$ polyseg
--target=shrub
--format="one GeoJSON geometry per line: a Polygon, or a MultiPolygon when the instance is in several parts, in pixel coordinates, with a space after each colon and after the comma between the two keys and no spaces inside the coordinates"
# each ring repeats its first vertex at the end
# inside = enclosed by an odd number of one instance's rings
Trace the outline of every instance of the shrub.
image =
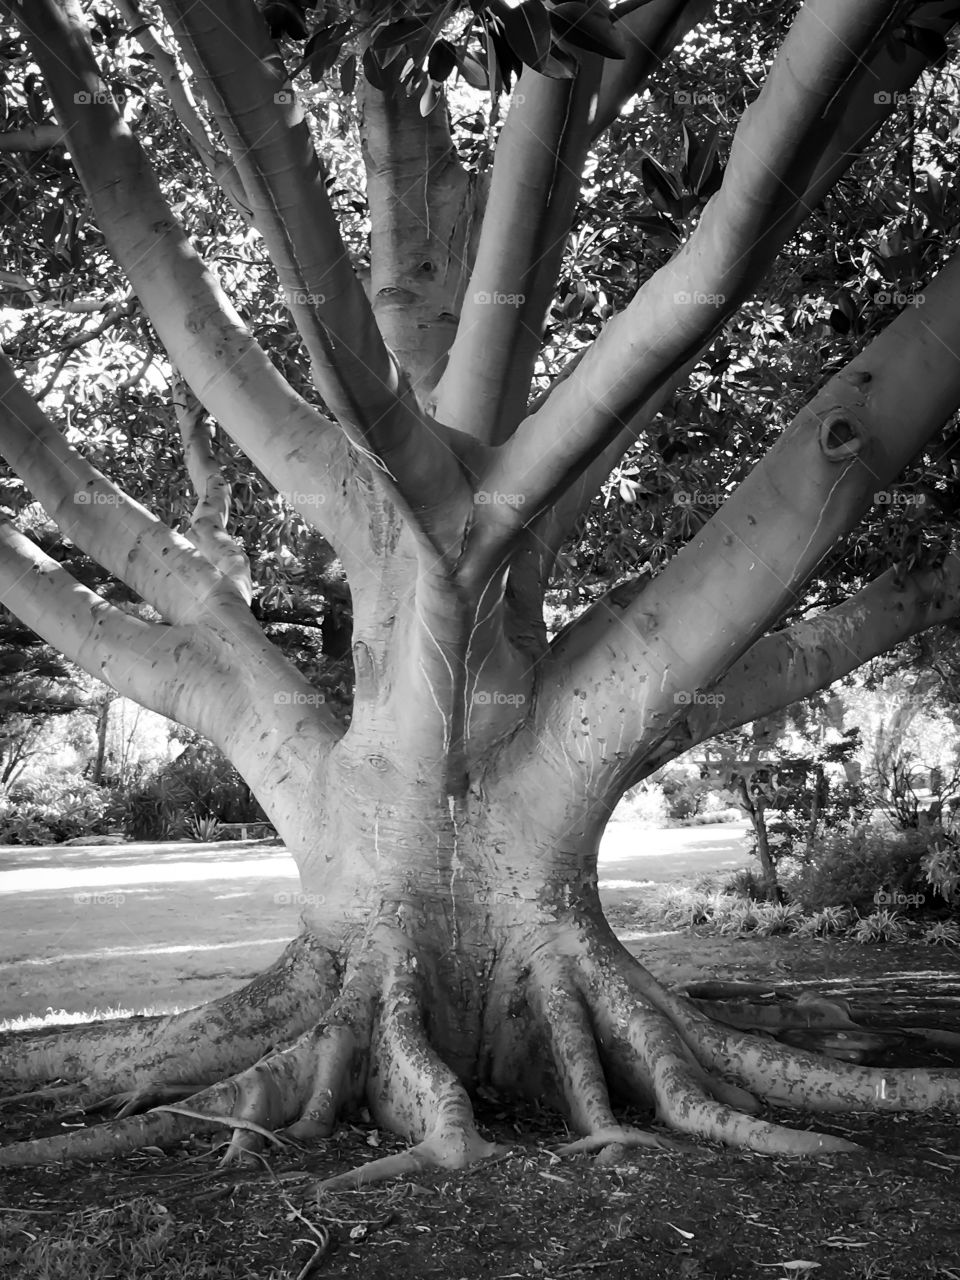
{"type": "Polygon", "coordinates": [[[801,919],[798,923],[796,931],[799,937],[824,937],[842,933],[848,928],[851,922],[851,912],[846,908],[838,906],[828,906],[801,919]]]}
{"type": "Polygon", "coordinates": [[[673,927],[686,927],[706,923],[713,916],[715,908],[715,899],[706,894],[686,889],[674,889],[666,896],[664,904],[664,921],[673,927]]]}
{"type": "Polygon", "coordinates": [[[666,825],[668,816],[668,807],[661,787],[656,783],[645,782],[629,790],[622,799],[621,805],[632,823],[640,826],[660,828],[666,825]]]}
{"type": "Polygon", "coordinates": [[[171,838],[184,834],[183,812],[190,799],[189,790],[178,780],[168,776],[162,771],[153,777],[135,779],[115,797],[113,810],[117,822],[130,837],[137,840],[159,840],[171,838]]]}
{"type": "Polygon", "coordinates": [[[153,775],[136,779],[117,799],[115,806],[117,819],[127,833],[135,839],[149,840],[178,838],[215,839],[216,835],[196,836],[196,824],[203,823],[205,832],[218,831],[220,823],[234,823],[265,820],[265,814],[233,766],[215,748],[200,739],[190,743],[178,758],[164,765],[153,775]]]}
{"type": "Polygon", "coordinates": [[[759,936],[769,936],[792,933],[798,929],[802,919],[802,911],[796,903],[782,904],[768,904],[756,906],[754,931],[759,936]]]}
{"type": "Polygon", "coordinates": [[[960,946],[960,923],[953,921],[939,921],[925,929],[921,936],[921,942],[930,945],[939,945],[960,946]]]}
{"type": "Polygon", "coordinates": [[[791,900],[795,901],[807,912],[815,912],[827,906],[846,906],[861,911],[872,911],[878,893],[886,889],[907,895],[922,892],[924,886],[922,861],[929,848],[929,836],[921,831],[889,831],[866,826],[829,834],[822,840],[808,864],[790,864],[783,868],[781,882],[791,900]]]}
{"type": "Polygon", "coordinates": [[[709,782],[696,775],[674,772],[662,775],[660,783],[670,819],[675,821],[690,819],[698,815],[705,806],[711,791],[709,782]]]}
{"type": "Polygon", "coordinates": [[[956,901],[960,895],[960,847],[953,837],[943,834],[940,838],[933,840],[930,848],[923,858],[921,864],[925,880],[935,893],[948,902],[956,901]]]}
{"type": "Polygon", "coordinates": [[[854,940],[863,943],[903,941],[909,936],[909,928],[896,911],[883,907],[858,920],[853,932],[854,940]]]}
{"type": "Polygon", "coordinates": [[[752,932],[757,924],[759,907],[745,898],[721,898],[717,901],[713,914],[713,923],[718,927],[721,934],[731,936],[752,932]]]}
{"type": "Polygon", "coordinates": [[[723,886],[723,892],[738,897],[758,901],[765,900],[766,896],[765,888],[758,874],[752,869],[746,868],[733,873],[726,881],[723,886]]]}
{"type": "Polygon", "coordinates": [[[216,818],[209,815],[191,817],[187,826],[189,837],[198,842],[210,842],[215,841],[219,838],[221,830],[221,824],[216,818]]]}
{"type": "Polygon", "coordinates": [[[62,773],[41,780],[16,782],[0,799],[0,844],[52,844],[79,837],[106,832],[110,826],[110,792],[96,786],[76,773],[62,773]]]}

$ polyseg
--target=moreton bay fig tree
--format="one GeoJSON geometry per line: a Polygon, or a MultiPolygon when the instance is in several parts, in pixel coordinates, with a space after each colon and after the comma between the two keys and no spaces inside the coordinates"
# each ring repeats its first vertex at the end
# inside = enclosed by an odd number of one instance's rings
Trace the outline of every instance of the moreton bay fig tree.
{"type": "Polygon", "coordinates": [[[571,536],[628,450],[664,451],[663,411],[784,261],[782,256],[923,77],[949,57],[956,3],[808,0],[784,17],[759,89],[721,143],[687,134],[686,191],[654,156],[625,152],[653,200],[642,226],[662,251],[659,269],[639,272],[565,364],[544,359],[552,315],[574,316],[585,292],[559,283],[572,229],[590,227],[579,193],[596,155],[651,75],[668,84],[675,49],[710,45],[711,2],[394,4],[171,0],[98,6],[71,0],[0,0],[25,114],[1,145],[27,175],[46,162],[72,192],[72,220],[54,227],[58,262],[97,241],[125,286],[107,314],[167,372],[169,427],[197,502],[179,532],[136,483],[136,461],[95,468],[71,415],[9,341],[0,373],[0,452],[32,500],[127,598],[85,585],[13,518],[0,530],[0,600],[46,641],[116,690],[206,736],[237,766],[297,862],[302,884],[302,930],[277,962],[241,991],[184,1014],[3,1038],[0,1078],[81,1080],[90,1098],[119,1097],[118,1120],[0,1149],[0,1164],[101,1157],[228,1125],[231,1158],[244,1159],[274,1133],[321,1141],[358,1105],[412,1146],[342,1177],[367,1181],[427,1166],[462,1167],[498,1151],[476,1130],[470,1098],[478,1087],[550,1099],[588,1149],[671,1144],[670,1130],[773,1154],[849,1150],[848,1141],[789,1125],[789,1111],[960,1109],[960,1072],[868,1068],[803,1052],[722,1024],[656,982],[613,936],[598,901],[597,846],[623,791],[693,744],[784,707],[958,610],[957,556],[864,577],[818,614],[796,609],[820,565],[951,422],[960,402],[960,262],[943,254],[913,298],[809,382],[806,404],[654,572],[623,579],[550,637],[544,609],[571,536]],[[352,606],[352,707],[341,715],[259,619],[254,523],[237,519],[235,480],[244,457],[343,568],[352,606]],[[351,213],[334,190],[320,116],[309,104],[322,90],[357,127],[364,196],[351,213]],[[280,319],[268,335],[244,292],[244,261],[272,271],[280,319]],[[619,1100],[648,1109],[652,1130],[618,1122],[619,1100]],[[197,217],[199,188],[216,190],[221,220],[197,217]],[[176,136],[190,179],[156,156],[176,136]],[[486,118],[479,140],[459,127],[472,111],[486,118]],[[116,68],[136,63],[141,100],[116,68]]]}

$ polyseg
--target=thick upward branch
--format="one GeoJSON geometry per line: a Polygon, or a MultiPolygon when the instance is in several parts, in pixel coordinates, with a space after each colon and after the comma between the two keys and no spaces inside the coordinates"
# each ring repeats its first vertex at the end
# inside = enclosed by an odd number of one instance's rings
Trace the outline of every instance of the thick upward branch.
{"type": "Polygon", "coordinates": [[[537,413],[528,418],[499,452],[480,484],[482,489],[514,495],[514,503],[489,504],[480,510],[467,555],[472,561],[487,561],[577,477],[620,433],[645,402],[703,347],[755,284],[795,224],[797,207],[841,117],[844,87],[861,71],[864,57],[890,14],[887,0],[852,0],[840,7],[827,0],[809,0],[788,35],[760,95],[740,122],[721,190],[706,206],[697,229],[675,257],[643,286],[626,310],[609,322],[584,359],[537,413]]]}
{"type": "Polygon", "coordinates": [[[404,372],[385,345],[364,290],[353,269],[326,191],[325,178],[302,112],[289,88],[289,80],[261,14],[251,0],[165,0],[164,7],[232,153],[256,222],[277,269],[287,304],[310,356],[317,388],[353,442],[378,458],[388,489],[436,545],[454,535],[470,493],[446,432],[423,416],[404,372]],[[445,508],[455,517],[447,524],[445,508]]]}
{"type": "Polygon", "coordinates": [[[550,79],[526,67],[497,145],[490,188],[476,260],[446,370],[436,392],[437,418],[486,443],[499,443],[508,437],[524,415],[546,315],[552,297],[573,212],[579,194],[582,171],[592,137],[602,59],[584,56],[579,73],[574,80],[550,79]]]}
{"type": "Polygon", "coordinates": [[[423,118],[416,98],[408,94],[393,74],[397,63],[384,70],[385,88],[375,88],[362,76],[357,87],[362,151],[366,173],[371,229],[371,299],[376,319],[387,343],[409,375],[419,398],[427,404],[446,364],[476,249],[485,188],[483,177],[465,172],[454,145],[446,102],[423,118]]]}
{"type": "MultiPolygon", "coordinates": [[[[960,406],[960,256],[949,263],[925,290],[923,305],[905,311],[814,398],[718,512],[640,594],[618,591],[594,606],[556,640],[546,664],[544,688],[528,732],[539,745],[544,768],[553,780],[559,767],[578,778],[582,793],[614,799],[670,731],[674,721],[797,601],[798,592],[839,537],[846,533],[960,406]]],[[[518,753],[530,748],[520,735],[504,752],[503,768],[523,770],[518,753]]]]}
{"type": "MultiPolygon", "coordinates": [[[[270,481],[287,496],[305,520],[323,533],[352,566],[351,544],[364,549],[366,525],[352,482],[354,469],[345,440],[331,422],[294,392],[250,334],[213,276],[205,268],[164,199],[151,166],[111,100],[93,58],[83,18],[74,0],[36,0],[28,6],[0,0],[1,9],[22,27],[44,75],[61,125],[69,132],[69,148],[109,248],[130,281],[171,358],[204,406],[270,481]]],[[[356,553],[358,571],[363,571],[362,553],[356,553]]]]}
{"type": "MultiPolygon", "coordinates": [[[[872,54],[865,69],[844,94],[837,125],[802,196],[796,203],[791,233],[801,224],[810,209],[816,208],[881,127],[900,108],[904,96],[927,66],[927,56],[910,46],[902,45],[896,58],[885,43],[872,54]]],[[[533,530],[541,551],[541,574],[546,580],[558,550],[615,465],[641,434],[647,431],[671,396],[686,382],[699,357],[699,353],[655,392],[608,445],[534,524],[533,530]]],[[[932,28],[945,37],[954,24],[952,17],[941,18],[934,12],[929,19],[932,28]]],[[[936,8],[947,14],[952,6],[946,0],[936,8]]],[[[637,13],[652,13],[657,6],[652,4],[637,13]]]]}
{"type": "Polygon", "coordinates": [[[150,59],[163,85],[176,116],[192,143],[199,158],[246,222],[253,221],[240,178],[229,157],[214,145],[200,116],[189,89],[181,76],[174,57],[157,37],[141,13],[138,0],[117,0],[117,7],[143,51],[150,59]]]}

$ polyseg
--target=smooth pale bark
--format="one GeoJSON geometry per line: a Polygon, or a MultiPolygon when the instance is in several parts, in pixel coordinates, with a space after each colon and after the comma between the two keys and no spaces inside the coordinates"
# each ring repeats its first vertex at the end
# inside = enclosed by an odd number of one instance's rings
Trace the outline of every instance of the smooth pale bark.
{"type": "Polygon", "coordinates": [[[86,587],[6,520],[0,520],[0,600],[41,637],[88,673],[112,686],[118,692],[162,714],[196,726],[207,721],[203,714],[204,690],[215,669],[195,645],[189,628],[144,622],[123,612],[86,587]]]}
{"type": "Polygon", "coordinates": [[[215,609],[229,587],[224,579],[185,539],[165,526],[140,504],[129,497],[75,451],[18,382],[8,361],[0,354],[0,452],[67,537],[171,621],[187,623],[215,609]]]}
{"type": "Polygon", "coordinates": [[[890,9],[885,0],[849,0],[840,8],[830,0],[809,0],[795,20],[757,100],[747,109],[738,127],[721,189],[708,203],[693,234],[669,263],[649,279],[622,313],[610,320],[583,360],[537,413],[523,421],[481,480],[481,488],[514,496],[512,502],[492,503],[479,510],[466,558],[484,567],[520,528],[564,491],[583,469],[612,442],[645,402],[699,351],[755,285],[793,227],[797,203],[837,125],[843,88],[859,70],[890,9]]]}
{"type": "Polygon", "coordinates": [[[429,407],[431,395],[445,367],[472,266],[483,213],[487,183],[485,175],[470,174],[462,167],[450,131],[449,113],[445,101],[423,118],[417,98],[391,79],[397,63],[383,70],[387,86],[382,92],[360,75],[357,86],[360,139],[367,181],[366,193],[371,223],[371,299],[377,323],[387,345],[406,370],[421,402],[429,407]]]}
{"type": "Polygon", "coordinates": [[[387,349],[362,286],[353,269],[326,192],[325,177],[300,108],[289,88],[289,79],[261,15],[251,0],[165,0],[164,6],[230,148],[258,228],[277,269],[286,303],[310,357],[314,382],[332,413],[354,443],[374,456],[381,481],[439,550],[455,535],[455,525],[471,495],[445,430],[422,414],[405,373],[387,349]]]}
{"type": "Polygon", "coordinates": [[[0,0],[0,7],[22,27],[46,79],[60,124],[69,131],[69,148],[110,251],[130,281],[170,357],[206,409],[307,522],[320,531],[337,550],[352,573],[364,574],[368,523],[354,497],[356,468],[343,436],[328,419],[296,394],[252,337],[221,288],[192,247],[162,195],[155,174],[137,142],[110,101],[92,55],[83,18],[73,0],[38,0],[26,7],[0,0]]]}
{"type": "Polygon", "coordinates": [[[138,0],[117,0],[117,7],[128,26],[130,33],[150,60],[166,92],[175,114],[204,165],[220,186],[238,213],[249,223],[253,218],[247,203],[241,180],[228,156],[214,145],[200,116],[189,88],[181,77],[175,59],[159,39],[140,11],[138,0]]]}
{"type": "MultiPolygon", "coordinates": [[[[901,45],[899,58],[895,58],[884,44],[867,60],[863,73],[845,91],[837,125],[805,190],[797,201],[791,232],[801,225],[810,209],[817,207],[883,124],[902,108],[902,99],[928,65],[926,57],[912,46],[901,45]]],[[[616,464],[637,439],[648,430],[672,395],[686,383],[699,358],[699,354],[656,391],[611,442],[577,477],[555,503],[531,527],[540,550],[541,574],[546,581],[559,548],[616,464]]],[[[949,0],[930,8],[931,29],[946,37],[955,20],[938,16],[953,8],[949,0]]],[[[553,390],[569,375],[565,370],[534,409],[547,406],[553,390]]]]}
{"type": "Polygon", "coordinates": [[[496,149],[488,199],[477,254],[445,373],[436,392],[436,418],[485,443],[498,444],[509,436],[524,415],[546,316],[556,288],[556,281],[592,137],[602,59],[585,55],[575,80],[550,79],[526,67],[521,75],[496,149]]]}
{"type": "Polygon", "coordinates": [[[520,777],[543,774],[543,794],[550,794],[560,776],[581,795],[616,799],[689,702],[713,684],[795,601],[803,585],[838,538],[857,521],[958,408],[960,392],[960,260],[947,264],[924,292],[922,305],[906,310],[807,405],[742,484],[664,570],[638,594],[599,602],[559,636],[548,656],[535,716],[506,751],[503,766],[520,777]],[[534,742],[540,759],[530,759],[534,742]]]}
{"type": "Polygon", "coordinates": [[[664,741],[643,762],[640,781],[683,752],[723,732],[764,717],[805,698],[927,628],[955,619],[960,613],[960,557],[951,554],[940,569],[913,573],[901,582],[895,570],[889,570],[833,610],[803,620],[758,640],[724,676],[706,689],[710,699],[689,708],[664,741]]]}

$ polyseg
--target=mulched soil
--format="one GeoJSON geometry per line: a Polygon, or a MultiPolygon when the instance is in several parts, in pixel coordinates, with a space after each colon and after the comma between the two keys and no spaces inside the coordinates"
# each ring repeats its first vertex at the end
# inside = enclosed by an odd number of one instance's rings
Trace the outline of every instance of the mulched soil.
{"type": "MultiPolygon", "coordinates": [[[[190,1139],[172,1152],[146,1151],[99,1166],[65,1166],[0,1172],[0,1277],[4,1280],[216,1280],[305,1280],[306,1276],[388,1280],[435,1277],[445,1280],[606,1277],[654,1280],[808,1276],[823,1280],[935,1277],[960,1280],[960,1131],[955,1118],[936,1114],[919,1117],[786,1117],[792,1124],[845,1134],[867,1147],[866,1154],[799,1161],[742,1154],[703,1142],[689,1155],[637,1153],[626,1167],[606,1168],[591,1156],[559,1159],[552,1151],[566,1136],[560,1117],[487,1096],[477,1106],[484,1134],[513,1147],[510,1156],[454,1176],[438,1172],[390,1186],[317,1196],[313,1182],[404,1146],[362,1125],[344,1125],[328,1143],[303,1155],[271,1153],[269,1170],[216,1170],[209,1137],[190,1139]]],[[[631,939],[630,946],[657,972],[675,981],[684,965],[692,978],[774,979],[778,986],[801,990],[820,978],[834,993],[844,986],[855,1002],[859,991],[880,1021],[925,1020],[959,1031],[960,957],[927,948],[800,943],[790,939],[753,940],[751,947],[689,933],[631,939]]],[[[63,1110],[31,1099],[0,1111],[5,1142],[61,1129],[63,1110]]]]}

